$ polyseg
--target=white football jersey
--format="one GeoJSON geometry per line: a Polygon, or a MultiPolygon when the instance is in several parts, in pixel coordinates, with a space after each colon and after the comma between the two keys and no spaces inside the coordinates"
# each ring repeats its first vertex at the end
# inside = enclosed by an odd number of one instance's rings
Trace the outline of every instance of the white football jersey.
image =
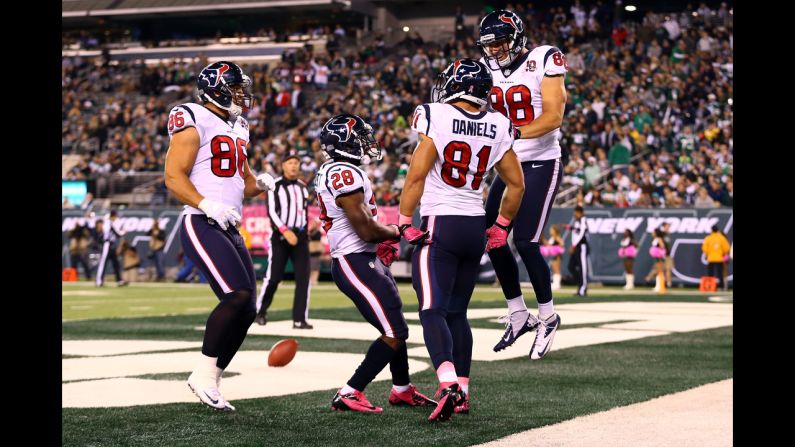
{"type": "Polygon", "coordinates": [[[453,105],[440,103],[427,103],[417,107],[411,122],[412,129],[431,138],[437,150],[437,158],[425,181],[420,210],[421,216],[450,215],[462,215],[473,216],[485,214],[482,193],[484,185],[483,178],[511,147],[514,141],[512,124],[506,117],[495,111],[485,111],[473,113],[453,105]]]}
{"type": "Polygon", "coordinates": [[[320,219],[327,234],[330,247],[330,253],[333,258],[338,258],[351,253],[366,252],[376,252],[377,244],[364,241],[356,233],[352,225],[345,215],[344,210],[336,204],[336,197],[361,190],[364,194],[364,200],[368,205],[374,220],[376,220],[377,210],[370,181],[365,172],[359,167],[347,162],[337,161],[328,161],[321,166],[315,178],[315,188],[321,210],[320,219]]]}
{"type": "MultiPolygon", "coordinates": [[[[492,70],[482,57],[480,61],[490,68],[493,79],[493,86],[490,97],[492,107],[509,118],[516,127],[527,125],[542,114],[541,82],[545,76],[564,76],[568,69],[565,57],[559,49],[548,45],[542,45],[518,57],[511,66],[514,70],[506,69],[492,70]]],[[[513,148],[521,162],[536,160],[540,161],[560,158],[561,152],[559,141],[561,135],[560,127],[538,138],[516,140],[513,148]]]]}
{"type": "MultiPolygon", "coordinates": [[[[242,201],[244,197],[244,166],[247,161],[246,146],[249,140],[249,129],[247,121],[239,116],[233,124],[225,120],[202,105],[191,103],[174,106],[169,115],[168,130],[170,138],[176,133],[188,127],[195,127],[200,137],[200,147],[189,178],[200,194],[206,198],[228,205],[234,206],[242,216],[242,201]]],[[[205,214],[200,209],[185,205],[185,214],[205,214]]]]}

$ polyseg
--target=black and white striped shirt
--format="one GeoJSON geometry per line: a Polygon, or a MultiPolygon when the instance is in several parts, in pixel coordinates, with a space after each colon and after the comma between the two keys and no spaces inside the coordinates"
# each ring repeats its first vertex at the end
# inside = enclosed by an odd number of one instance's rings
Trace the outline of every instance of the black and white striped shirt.
{"type": "Polygon", "coordinates": [[[571,241],[573,248],[581,244],[588,245],[588,230],[586,220],[584,216],[579,219],[575,219],[572,227],[571,234],[571,241]]]}
{"type": "Polygon", "coordinates": [[[275,189],[268,192],[268,212],[274,231],[277,232],[282,227],[286,227],[294,231],[299,231],[305,229],[307,224],[307,206],[308,190],[306,184],[301,180],[288,180],[283,177],[277,177],[275,184],[275,189]]]}
{"type": "Polygon", "coordinates": [[[126,233],[119,229],[119,220],[113,221],[108,217],[104,219],[103,234],[103,242],[109,242],[113,244],[117,243],[120,237],[126,233]]]}

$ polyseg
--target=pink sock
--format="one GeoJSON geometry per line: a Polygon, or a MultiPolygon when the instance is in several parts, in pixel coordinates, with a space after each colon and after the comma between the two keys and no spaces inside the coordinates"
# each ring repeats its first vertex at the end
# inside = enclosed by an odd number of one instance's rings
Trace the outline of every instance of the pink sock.
{"type": "Polygon", "coordinates": [[[457,382],[457,377],[454,365],[451,361],[444,361],[437,369],[437,376],[439,381],[443,383],[446,382],[457,382]]]}
{"type": "Polygon", "coordinates": [[[467,377],[458,377],[458,382],[461,386],[461,387],[464,392],[464,393],[469,394],[469,378],[467,377]]]}

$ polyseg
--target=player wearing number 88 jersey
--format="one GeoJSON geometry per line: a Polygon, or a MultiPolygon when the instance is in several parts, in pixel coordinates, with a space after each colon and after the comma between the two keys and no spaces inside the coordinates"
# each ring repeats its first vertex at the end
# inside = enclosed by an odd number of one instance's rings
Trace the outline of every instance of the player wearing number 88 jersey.
{"type": "MultiPolygon", "coordinates": [[[[540,252],[539,241],[561,181],[561,150],[558,140],[566,102],[564,79],[567,68],[565,57],[559,49],[548,45],[539,46],[530,51],[525,47],[526,39],[521,18],[511,11],[498,10],[486,15],[481,21],[478,45],[494,79],[490,97],[493,108],[510,118],[519,131],[513,148],[522,164],[526,188],[514,225],[505,228],[509,233],[512,229],[515,244],[529,275],[538,302],[539,318],[550,323],[549,329],[557,320],[552,301],[551,276],[548,265],[540,252]]],[[[529,314],[521,291],[517,264],[508,246],[499,246],[488,252],[507,301],[510,320],[504,336],[493,349],[497,352],[512,344],[520,335],[536,328],[540,324],[535,316],[529,314]]],[[[492,184],[486,204],[487,225],[498,224],[498,207],[505,188],[505,180],[498,176],[492,184]]],[[[548,347],[535,356],[531,347],[531,358],[538,359],[549,351],[548,347]]],[[[540,344],[543,336],[535,338],[540,344]]]]}
{"type": "MultiPolygon", "coordinates": [[[[486,110],[492,79],[486,65],[471,59],[454,60],[438,77],[432,96],[437,102],[418,106],[411,122],[412,129],[419,134],[419,142],[412,156],[400,202],[400,226],[409,224],[421,198],[422,229],[429,231],[431,242],[412,253],[412,282],[418,297],[425,342],[439,380],[439,404],[429,417],[429,421],[446,421],[456,409],[468,408],[468,389],[472,352],[472,335],[466,314],[486,243],[486,222],[482,196],[484,175],[494,166],[508,185],[500,210],[502,220],[509,223],[518,208],[524,186],[520,165],[511,147],[514,141],[514,128],[508,119],[497,112],[486,110]]],[[[489,245],[497,239],[490,237],[489,245]]]]}

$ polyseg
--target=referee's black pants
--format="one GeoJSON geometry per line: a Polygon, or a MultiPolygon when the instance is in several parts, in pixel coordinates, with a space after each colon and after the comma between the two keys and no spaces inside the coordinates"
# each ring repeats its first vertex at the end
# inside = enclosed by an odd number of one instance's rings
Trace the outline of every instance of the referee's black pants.
{"type": "Polygon", "coordinates": [[[308,236],[306,230],[295,233],[299,242],[294,246],[290,245],[279,231],[274,231],[271,237],[271,249],[269,250],[268,267],[258,299],[261,304],[258,311],[258,315],[264,315],[272,303],[278,284],[282,281],[288,259],[292,259],[296,283],[293,306],[293,321],[299,322],[306,321],[308,317],[310,262],[308,236]]]}
{"type": "Polygon", "coordinates": [[[116,276],[117,282],[121,283],[122,279],[120,265],[116,252],[116,244],[108,241],[106,241],[103,246],[99,263],[97,267],[96,282],[96,286],[102,286],[104,283],[104,277],[106,262],[109,260],[116,276]]]}
{"type": "Polygon", "coordinates": [[[569,257],[568,268],[574,277],[577,283],[577,290],[576,294],[583,296],[587,295],[588,273],[588,266],[587,262],[588,252],[588,244],[580,244],[576,246],[574,253],[569,257]]]}

